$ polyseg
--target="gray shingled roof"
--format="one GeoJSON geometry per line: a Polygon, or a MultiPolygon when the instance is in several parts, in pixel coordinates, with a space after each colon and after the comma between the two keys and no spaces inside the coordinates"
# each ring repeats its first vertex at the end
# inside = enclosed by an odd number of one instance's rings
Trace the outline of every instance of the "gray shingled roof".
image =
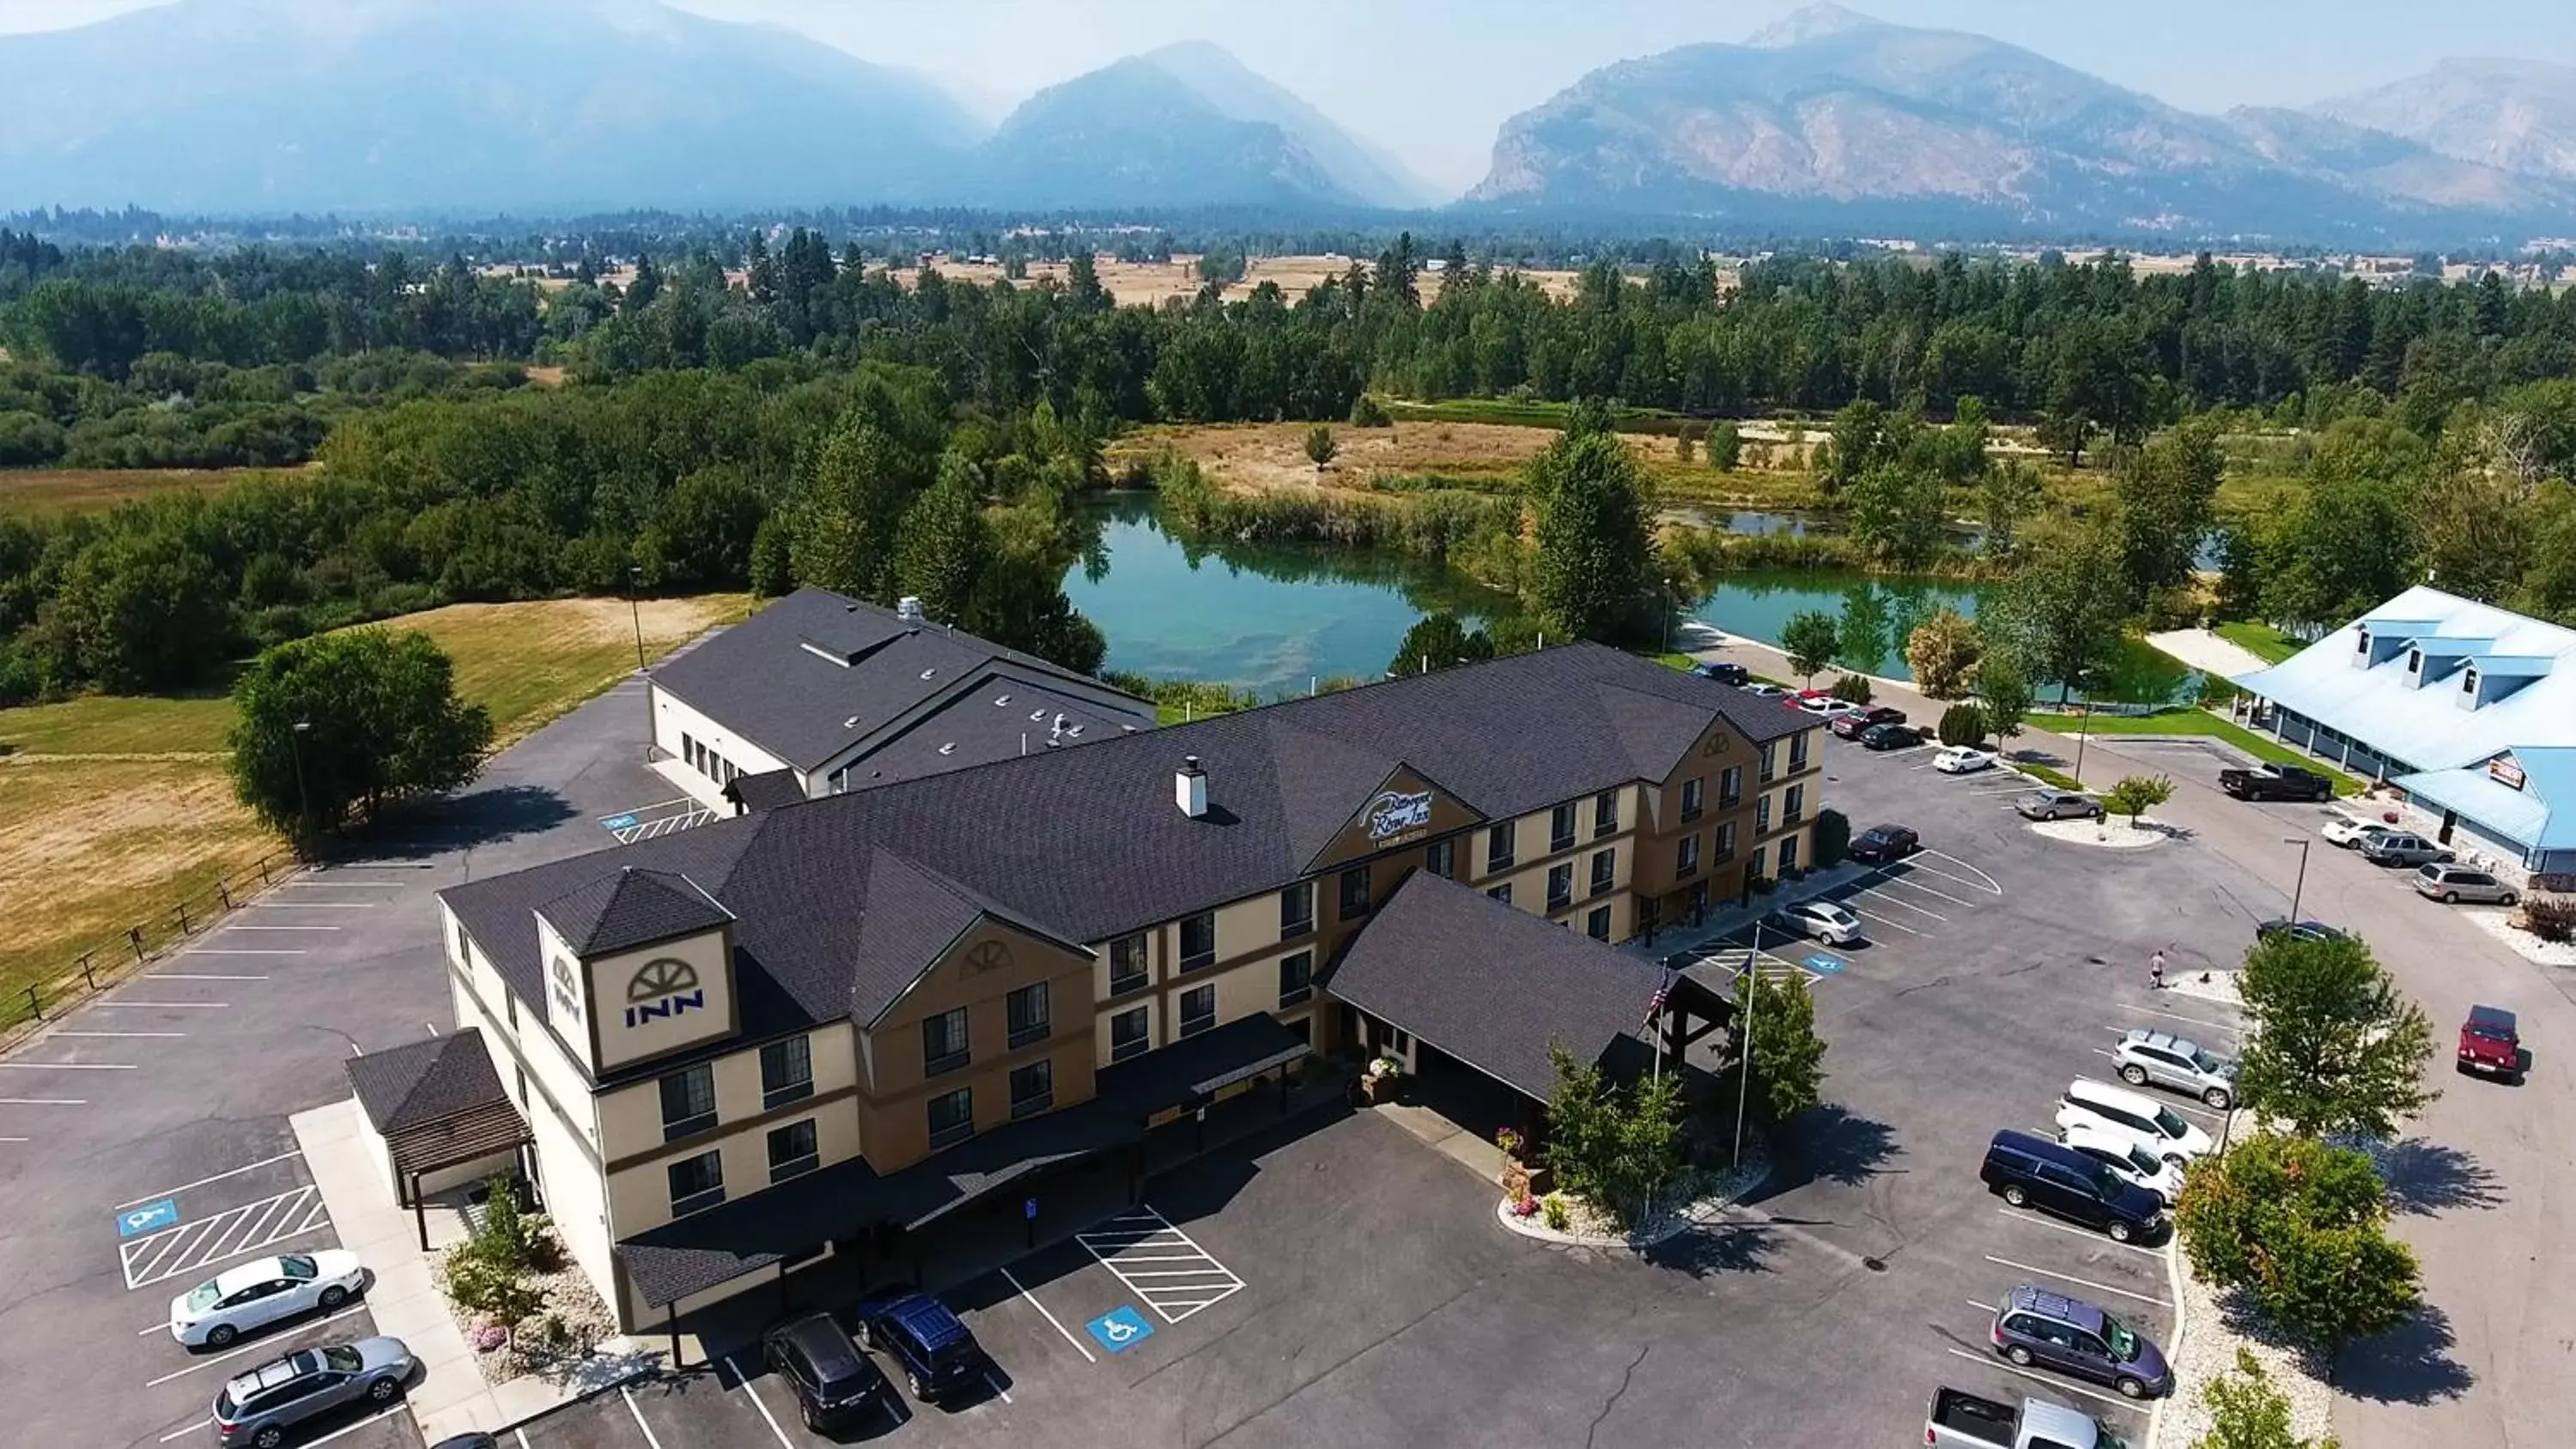
{"type": "Polygon", "coordinates": [[[1047,712],[1032,728],[1042,741],[1060,711],[1085,728],[1083,738],[1095,740],[1154,725],[1152,706],[1117,695],[1099,682],[940,624],[915,622],[823,589],[801,589],[653,671],[653,683],[802,771],[812,771],[878,731],[896,730],[878,745],[890,758],[870,761],[878,781],[915,777],[1016,755],[1032,709],[1047,712]],[[931,720],[913,721],[914,712],[952,695],[931,720]]]}
{"type": "Polygon", "coordinates": [[[1334,996],[1416,1036],[1419,1040],[1536,1099],[1547,1100],[1555,1083],[1549,1044],[1560,1041],[1580,1062],[1595,1063],[1622,1038],[1645,1033],[1649,1003],[1666,976],[1662,968],[1427,872],[1415,872],[1347,949],[1324,983],[1334,996]]]}
{"type": "Polygon", "coordinates": [[[954,896],[1067,942],[1095,942],[1207,907],[1275,890],[1306,873],[1320,847],[1400,765],[1409,767],[1485,817],[1515,816],[1632,780],[1667,778],[1715,717],[1755,744],[1814,726],[1792,709],[1601,646],[1580,643],[811,801],[451,888],[440,893],[516,993],[533,1002],[544,996],[531,910],[631,866],[687,876],[736,915],[737,987],[745,1035],[756,1039],[834,1018],[875,1018],[972,915],[915,877],[944,882],[954,896]],[[1186,755],[1200,756],[1210,776],[1210,814],[1194,821],[1174,808],[1172,777],[1186,755]],[[893,908],[871,922],[871,900],[893,908]]]}
{"type": "Polygon", "coordinates": [[[719,927],[731,920],[733,915],[683,875],[622,862],[615,872],[592,879],[537,907],[576,953],[584,957],[604,955],[719,927]]]}
{"type": "Polygon", "coordinates": [[[803,802],[807,797],[793,769],[781,769],[739,775],[724,787],[723,795],[749,811],[755,812],[803,802]]]}
{"type": "Polygon", "coordinates": [[[359,1103],[378,1134],[394,1134],[508,1100],[478,1029],[468,1028],[443,1037],[434,1037],[350,1059],[344,1065],[359,1103]]]}

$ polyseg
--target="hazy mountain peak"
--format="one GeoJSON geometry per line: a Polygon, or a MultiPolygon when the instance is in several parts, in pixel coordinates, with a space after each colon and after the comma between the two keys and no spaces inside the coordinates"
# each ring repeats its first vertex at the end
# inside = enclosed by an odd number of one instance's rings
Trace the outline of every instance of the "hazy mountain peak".
{"type": "Polygon", "coordinates": [[[1786,48],[1841,34],[1882,27],[1885,22],[1829,0],[1818,0],[1755,32],[1746,42],[1749,47],[1768,49],[1786,48]]]}
{"type": "Polygon", "coordinates": [[[2576,68],[2532,60],[2464,57],[2442,60],[2425,72],[2353,94],[2330,98],[2308,108],[2312,114],[2401,135],[2447,156],[2528,175],[2576,181],[2576,68]]]}
{"type": "Polygon", "coordinates": [[[1298,95],[1249,67],[1227,48],[1201,38],[1163,46],[1137,57],[1181,81],[1210,106],[1234,120],[1274,124],[1315,159],[1339,190],[1366,204],[1394,208],[1424,205],[1435,198],[1435,190],[1383,147],[1348,130],[1298,95]]]}

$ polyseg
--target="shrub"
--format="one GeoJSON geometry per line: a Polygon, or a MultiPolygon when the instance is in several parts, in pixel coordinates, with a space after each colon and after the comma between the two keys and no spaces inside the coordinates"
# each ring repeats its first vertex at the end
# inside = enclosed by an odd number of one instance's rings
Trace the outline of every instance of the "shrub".
{"type": "Polygon", "coordinates": [[[1339,447],[1329,426],[1318,423],[1309,430],[1304,446],[1304,452],[1319,470],[1328,466],[1338,454],[1339,447]]]}
{"type": "Polygon", "coordinates": [[[1937,737],[1943,745],[1974,745],[1982,743],[1988,733],[1986,714],[1982,707],[1973,703],[1958,703],[1946,708],[1937,724],[1937,737]]]}
{"type": "Polygon", "coordinates": [[[2236,1141],[2227,1151],[2193,1165],[2175,1216],[2182,1247],[2195,1273],[2217,1287],[2246,1289],[2269,1321],[2322,1351],[2328,1364],[2350,1340],[2385,1332],[2413,1311],[2420,1301],[2418,1268],[2410,1249],[2386,1235],[2387,1204],[2383,1185],[2366,1154],[2302,1138],[2263,1133],[2236,1141]]]}
{"type": "Polygon", "coordinates": [[[1841,862],[1847,854],[1852,833],[1849,818],[1837,810],[1827,808],[1819,811],[1812,829],[1811,853],[1817,869],[1829,869],[1841,862]]]}
{"type": "Polygon", "coordinates": [[[1564,1232],[1571,1228],[1571,1211],[1560,1193],[1552,1192],[1540,1201],[1545,1225],[1553,1231],[1564,1232]]]}
{"type": "Polygon", "coordinates": [[[1392,420],[1383,406],[1373,395],[1362,393],[1353,403],[1347,419],[1348,425],[1360,428],[1378,428],[1392,426],[1392,420]]]}
{"type": "Polygon", "coordinates": [[[1832,698],[1866,706],[1873,702],[1873,689],[1871,681],[1865,676],[1857,674],[1845,674],[1837,679],[1828,691],[1832,698]]]}
{"type": "Polygon", "coordinates": [[[544,1291],[522,1274],[489,1262],[468,1243],[450,1252],[442,1268],[446,1292],[452,1301],[470,1312],[486,1314],[500,1323],[514,1324],[543,1309],[546,1300],[544,1291]]]}
{"type": "Polygon", "coordinates": [[[2525,900],[2522,909],[2523,927],[2543,942],[2564,943],[2576,938],[2576,899],[2564,897],[2535,897],[2525,900]]]}

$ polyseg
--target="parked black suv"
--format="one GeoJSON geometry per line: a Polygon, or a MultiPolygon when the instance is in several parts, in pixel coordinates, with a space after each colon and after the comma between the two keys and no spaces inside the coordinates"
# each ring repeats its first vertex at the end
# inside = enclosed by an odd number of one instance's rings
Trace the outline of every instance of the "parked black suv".
{"type": "Polygon", "coordinates": [[[1994,1134],[1979,1176],[2011,1205],[2036,1207],[2105,1231],[2113,1240],[2124,1243],[2154,1235],[2163,1226],[2162,1200],[2154,1190],[2119,1180],[2107,1166],[2068,1147],[2028,1133],[2007,1129],[1994,1134]]]}
{"type": "Polygon", "coordinates": [[[887,1354],[903,1372],[914,1399],[936,1403],[952,1398],[981,1379],[990,1361],[973,1335],[945,1304],[907,1285],[890,1285],[857,1307],[860,1343],[887,1354]]]}
{"type": "Polygon", "coordinates": [[[1722,684],[1739,687],[1750,682],[1750,672],[1741,664],[1728,661],[1704,661],[1692,666],[1691,672],[1722,684]]]}
{"type": "Polygon", "coordinates": [[[767,1365],[789,1384],[797,1400],[805,1426],[822,1433],[853,1426],[888,1397],[890,1390],[884,1374],[829,1314],[814,1311],[772,1326],[762,1337],[767,1365]]]}

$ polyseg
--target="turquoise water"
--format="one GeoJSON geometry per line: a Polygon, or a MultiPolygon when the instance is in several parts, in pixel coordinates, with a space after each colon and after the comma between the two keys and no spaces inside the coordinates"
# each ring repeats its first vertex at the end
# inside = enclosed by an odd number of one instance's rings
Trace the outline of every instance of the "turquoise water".
{"type": "Polygon", "coordinates": [[[1154,516],[1151,493],[1118,493],[1084,506],[1098,528],[1098,545],[1065,578],[1066,593],[1108,638],[1106,669],[1217,682],[1273,694],[1305,692],[1313,678],[1374,678],[1386,671],[1405,633],[1424,614],[1446,610],[1478,624],[1516,611],[1514,600],[1482,588],[1439,564],[1377,552],[1318,545],[1191,547],[1163,532],[1154,516]]]}
{"type": "MultiPolygon", "coordinates": [[[[1424,614],[1446,610],[1476,625],[1517,613],[1517,603],[1433,562],[1388,553],[1320,545],[1193,547],[1161,531],[1149,492],[1115,493],[1082,505],[1098,541],[1064,579],[1069,598],[1108,638],[1107,669],[1226,683],[1272,695],[1304,692],[1316,678],[1374,678],[1386,670],[1405,632],[1424,614]]],[[[1944,603],[1973,620],[1988,590],[1967,583],[1783,570],[1734,574],[1689,614],[1728,633],[1774,644],[1788,616],[1812,608],[1835,616],[1846,643],[1839,663],[1880,677],[1908,678],[1902,643],[1915,625],[1944,603]]],[[[2096,698],[2141,704],[2187,699],[2198,686],[2195,674],[2134,641],[2125,650],[2096,698]]]]}

